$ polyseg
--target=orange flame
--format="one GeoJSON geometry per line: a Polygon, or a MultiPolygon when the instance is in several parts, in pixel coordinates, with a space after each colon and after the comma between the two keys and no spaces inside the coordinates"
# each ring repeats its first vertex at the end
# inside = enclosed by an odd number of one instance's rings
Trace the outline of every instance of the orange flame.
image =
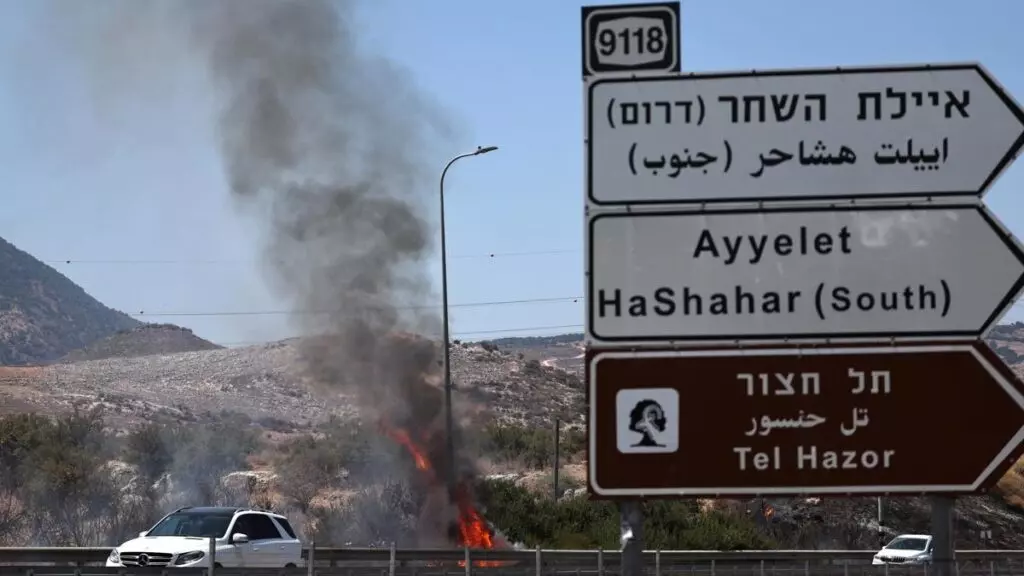
{"type": "MultiPolygon", "coordinates": [[[[456,487],[455,495],[458,512],[458,546],[479,549],[491,549],[496,548],[494,538],[485,521],[473,504],[469,488],[463,482],[456,487]]],[[[388,437],[405,448],[413,459],[417,469],[427,474],[431,482],[437,482],[436,472],[425,449],[413,439],[409,432],[403,429],[390,426],[382,421],[381,428],[388,437]]],[[[501,566],[503,562],[481,561],[473,561],[474,566],[501,566]]],[[[460,561],[459,566],[465,566],[465,561],[460,561]]]]}
{"type": "Polygon", "coordinates": [[[406,448],[413,458],[417,469],[427,472],[432,472],[432,468],[426,455],[412,440],[408,433],[404,430],[400,429],[392,429],[385,426],[384,430],[392,439],[406,448]]]}

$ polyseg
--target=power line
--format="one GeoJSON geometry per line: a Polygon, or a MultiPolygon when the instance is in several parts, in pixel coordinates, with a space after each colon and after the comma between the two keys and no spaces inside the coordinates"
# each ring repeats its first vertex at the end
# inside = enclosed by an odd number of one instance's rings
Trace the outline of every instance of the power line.
{"type": "MultiPolygon", "coordinates": [[[[142,311],[128,315],[139,318],[166,317],[223,316],[260,316],[283,315],[311,315],[344,313],[344,310],[254,310],[252,311],[166,312],[148,312],[142,311]]],[[[583,296],[574,296],[572,297],[559,297],[477,302],[449,304],[449,308],[466,308],[530,304],[569,302],[575,303],[582,300],[583,296]]],[[[403,306],[395,306],[394,309],[403,310],[411,310],[440,308],[440,303],[433,305],[403,306]]]]}
{"type": "MultiPolygon", "coordinates": [[[[132,265],[163,265],[204,264],[210,265],[219,264],[255,264],[260,265],[264,263],[258,260],[254,261],[235,259],[51,259],[42,261],[48,264],[57,264],[70,265],[77,264],[132,265]]],[[[489,259],[515,257],[526,257],[583,253],[581,249],[560,249],[558,250],[524,251],[520,252],[497,252],[470,254],[452,255],[449,259],[489,259]]]]}
{"type": "MultiPolygon", "coordinates": [[[[584,324],[568,324],[566,325],[553,325],[512,328],[489,330],[457,332],[452,333],[452,338],[458,338],[502,334],[508,334],[552,330],[583,330],[584,324]]],[[[219,345],[226,346],[243,346],[268,344],[298,337],[293,336],[272,341],[249,341],[223,342],[219,345]]]]}

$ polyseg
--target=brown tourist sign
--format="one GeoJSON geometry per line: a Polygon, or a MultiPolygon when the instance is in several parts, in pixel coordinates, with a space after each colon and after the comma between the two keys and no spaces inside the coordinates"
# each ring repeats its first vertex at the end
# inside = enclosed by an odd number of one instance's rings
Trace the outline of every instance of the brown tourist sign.
{"type": "Polygon", "coordinates": [[[950,494],[978,492],[992,486],[1018,456],[1024,439],[1024,386],[985,344],[979,342],[888,347],[768,348],[679,351],[590,351],[587,360],[589,403],[589,489],[596,497],[620,497],[923,493],[950,494]]]}

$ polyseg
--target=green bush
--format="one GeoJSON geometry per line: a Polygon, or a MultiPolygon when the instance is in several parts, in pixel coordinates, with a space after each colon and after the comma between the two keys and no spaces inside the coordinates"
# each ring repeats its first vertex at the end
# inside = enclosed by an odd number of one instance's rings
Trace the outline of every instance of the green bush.
{"type": "MultiPolygon", "coordinates": [[[[573,498],[556,502],[548,498],[540,497],[509,481],[481,481],[479,494],[486,517],[509,539],[533,547],[539,545],[546,548],[594,548],[619,549],[620,519],[617,505],[607,501],[592,501],[586,498],[573,498]]],[[[693,501],[666,501],[648,501],[644,504],[645,522],[645,548],[669,550],[697,549],[714,550],[761,549],[774,547],[774,542],[758,530],[752,519],[723,512],[700,513],[693,501]]]]}
{"type": "Polygon", "coordinates": [[[101,409],[91,409],[52,418],[23,414],[0,418],[0,539],[6,544],[22,544],[27,541],[50,545],[100,545],[122,540],[150,524],[158,514],[163,491],[155,486],[156,481],[170,471],[179,490],[184,489],[191,500],[214,503],[219,477],[226,472],[246,468],[246,456],[257,447],[257,438],[249,426],[231,417],[203,424],[175,425],[149,424],[119,439],[108,434],[101,409]],[[122,460],[137,467],[138,475],[118,468],[115,460],[122,460]]]}
{"type": "MultiPolygon", "coordinates": [[[[480,448],[483,454],[501,461],[518,461],[532,468],[543,468],[552,467],[554,463],[554,432],[553,427],[540,428],[509,424],[492,424],[485,427],[480,448]]],[[[561,433],[560,446],[560,458],[563,463],[569,460],[570,456],[578,453],[585,448],[586,437],[584,432],[576,429],[563,429],[561,433]]]]}

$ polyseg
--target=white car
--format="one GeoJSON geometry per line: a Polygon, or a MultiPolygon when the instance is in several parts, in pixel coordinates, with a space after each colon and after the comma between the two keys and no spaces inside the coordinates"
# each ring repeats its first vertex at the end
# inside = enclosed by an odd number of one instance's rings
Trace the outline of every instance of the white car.
{"type": "Polygon", "coordinates": [[[905,534],[896,537],[882,548],[873,558],[872,565],[899,564],[930,564],[932,560],[933,546],[932,535],[905,534]]]}
{"type": "Polygon", "coordinates": [[[208,556],[211,538],[215,539],[213,566],[234,567],[298,567],[301,561],[302,545],[285,516],[261,510],[230,507],[186,507],[168,514],[149,530],[140,533],[138,538],[126,542],[113,550],[107,560],[106,567],[208,567],[211,561],[208,556]]]}

